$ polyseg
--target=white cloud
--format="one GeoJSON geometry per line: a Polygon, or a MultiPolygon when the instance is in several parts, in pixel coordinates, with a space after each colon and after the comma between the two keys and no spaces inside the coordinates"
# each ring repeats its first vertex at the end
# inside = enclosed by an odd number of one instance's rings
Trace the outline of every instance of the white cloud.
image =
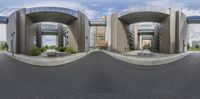
{"type": "MultiPolygon", "coordinates": [[[[94,10],[93,10],[89,8],[88,7],[81,4],[77,2],[71,1],[40,1],[42,2],[37,3],[39,2],[27,3],[21,4],[21,6],[14,6],[7,8],[1,8],[0,11],[0,15],[4,16],[8,16],[9,15],[16,10],[22,8],[40,7],[61,7],[68,8],[76,10],[79,10],[86,14],[88,17],[89,18],[93,18],[97,17],[97,15],[101,12],[94,10]]],[[[98,4],[94,5],[97,6],[97,5],[98,4]]]]}
{"type": "Polygon", "coordinates": [[[99,7],[101,5],[99,4],[92,4],[89,6],[95,7],[99,7]]]}

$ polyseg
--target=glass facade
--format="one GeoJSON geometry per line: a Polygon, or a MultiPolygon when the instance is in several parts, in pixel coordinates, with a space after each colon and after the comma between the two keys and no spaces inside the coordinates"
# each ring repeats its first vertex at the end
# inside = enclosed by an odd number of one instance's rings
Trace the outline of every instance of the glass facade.
{"type": "Polygon", "coordinates": [[[57,32],[58,29],[58,25],[56,24],[46,24],[42,23],[42,28],[41,26],[42,32],[57,32]]]}
{"type": "Polygon", "coordinates": [[[0,23],[7,23],[8,17],[2,16],[0,16],[0,23]]]}

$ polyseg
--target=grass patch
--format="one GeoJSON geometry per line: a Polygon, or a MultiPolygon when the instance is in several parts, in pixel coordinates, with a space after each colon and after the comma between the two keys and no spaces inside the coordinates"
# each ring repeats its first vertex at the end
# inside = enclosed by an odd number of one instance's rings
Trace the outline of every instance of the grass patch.
{"type": "Polygon", "coordinates": [[[190,47],[189,51],[200,51],[200,48],[193,48],[195,47],[191,48],[190,47]]]}

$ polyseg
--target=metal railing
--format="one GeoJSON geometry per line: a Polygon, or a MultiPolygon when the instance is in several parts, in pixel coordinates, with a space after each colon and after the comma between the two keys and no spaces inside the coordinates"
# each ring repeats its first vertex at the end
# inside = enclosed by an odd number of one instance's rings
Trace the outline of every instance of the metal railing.
{"type": "Polygon", "coordinates": [[[70,9],[66,8],[52,7],[37,7],[33,8],[25,8],[24,10],[26,14],[29,14],[39,12],[58,12],[67,14],[77,17],[78,16],[77,11],[70,9]]]}
{"type": "Polygon", "coordinates": [[[170,9],[154,8],[150,7],[151,8],[147,7],[149,8],[134,8],[122,10],[123,11],[119,12],[118,16],[121,17],[127,14],[138,12],[160,12],[161,13],[170,14],[170,9]]]}

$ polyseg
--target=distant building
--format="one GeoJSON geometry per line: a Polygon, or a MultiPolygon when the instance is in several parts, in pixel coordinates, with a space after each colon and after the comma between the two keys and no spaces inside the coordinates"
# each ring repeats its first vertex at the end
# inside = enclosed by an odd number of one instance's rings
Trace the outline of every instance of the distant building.
{"type": "Polygon", "coordinates": [[[0,23],[0,41],[6,41],[6,24],[2,23],[0,23]]]}
{"type": "Polygon", "coordinates": [[[90,22],[90,49],[106,49],[105,34],[106,36],[106,17],[102,17],[102,19],[92,20],[90,22]]]}
{"type": "Polygon", "coordinates": [[[192,41],[192,47],[195,47],[196,45],[200,45],[200,41],[192,41]]]}

